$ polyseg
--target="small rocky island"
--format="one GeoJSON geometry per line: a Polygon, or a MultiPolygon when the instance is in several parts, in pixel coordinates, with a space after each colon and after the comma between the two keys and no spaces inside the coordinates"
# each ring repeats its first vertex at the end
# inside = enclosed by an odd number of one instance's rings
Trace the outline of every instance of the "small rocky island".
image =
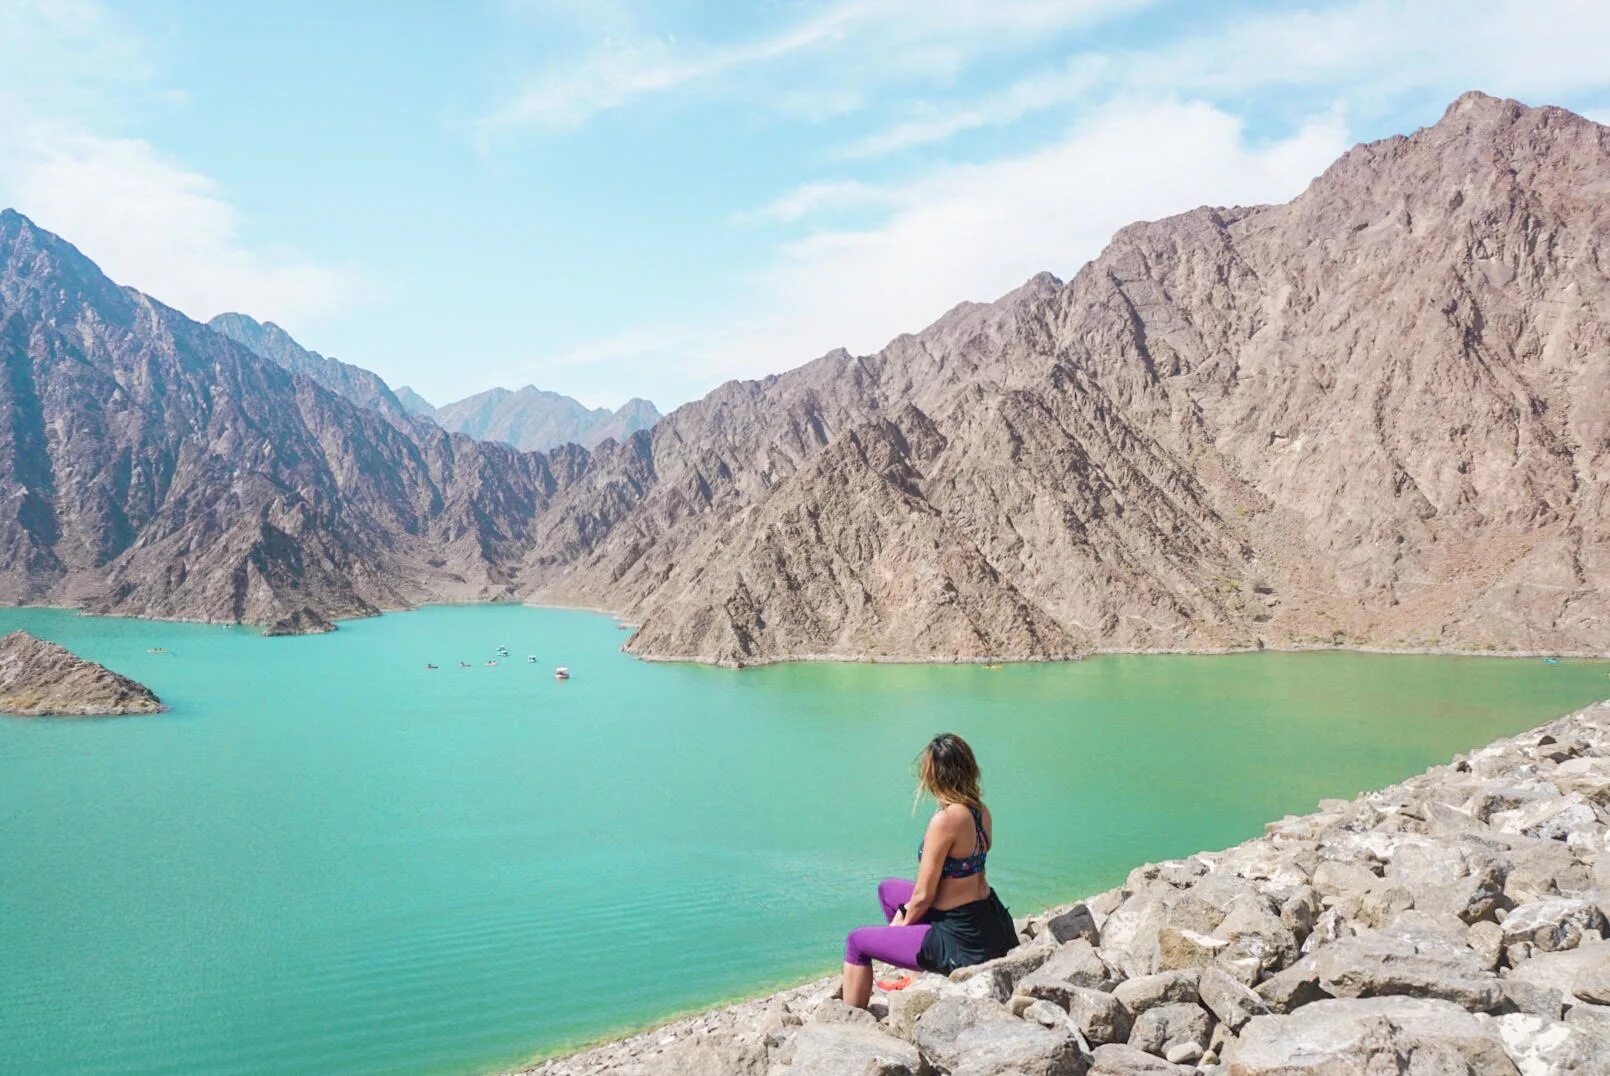
{"type": "Polygon", "coordinates": [[[156,713],[165,709],[158,697],[145,686],[93,662],[81,659],[65,648],[37,638],[24,631],[15,631],[0,640],[0,713],[21,716],[113,716],[156,713]]]}
{"type": "Polygon", "coordinates": [[[904,990],[874,993],[870,1011],[849,1009],[837,997],[837,976],[681,1021],[529,1070],[546,1076],[631,1076],[678,1072],[740,1076],[928,1076],[1373,1076],[1386,1073],[1432,1076],[1604,1076],[1610,1072],[1610,809],[1610,701],[1478,750],[1385,790],[1319,804],[1318,813],[1271,822],[1263,836],[1231,849],[1135,868],[1122,886],[1020,922],[1021,946],[1003,958],[944,977],[925,973],[904,990]]]}
{"type": "Polygon", "coordinates": [[[266,627],[262,634],[267,637],[319,634],[337,631],[337,626],[321,613],[309,606],[302,606],[266,627]]]}

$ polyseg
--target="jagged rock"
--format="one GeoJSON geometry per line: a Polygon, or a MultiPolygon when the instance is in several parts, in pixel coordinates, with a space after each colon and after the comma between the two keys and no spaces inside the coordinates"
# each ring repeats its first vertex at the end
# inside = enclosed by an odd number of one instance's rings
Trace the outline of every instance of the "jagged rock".
{"type": "Polygon", "coordinates": [[[1507,978],[1558,990],[1567,1004],[1580,1000],[1574,992],[1575,985],[1580,977],[1588,977],[1586,981],[1592,982],[1610,966],[1610,941],[1603,941],[1561,952],[1541,953],[1511,970],[1507,978]]]}
{"type": "Polygon", "coordinates": [[[1100,945],[1100,934],[1093,914],[1087,904],[1079,903],[1065,911],[1050,917],[1038,926],[1036,937],[1041,933],[1047,934],[1060,944],[1081,938],[1094,946],[1100,945]]]}
{"type": "Polygon", "coordinates": [[[266,637],[275,637],[329,633],[338,630],[336,625],[319,612],[308,606],[302,606],[275,621],[265,628],[262,634],[266,637]]]}
{"type": "Polygon", "coordinates": [[[1322,899],[1317,889],[1310,885],[1304,885],[1297,888],[1280,906],[1280,920],[1300,943],[1305,941],[1314,928],[1324,910],[1322,899]]]}
{"type": "Polygon", "coordinates": [[[1504,995],[1499,1011],[1528,1013],[1552,1020],[1560,1019],[1564,1006],[1564,995],[1561,990],[1520,979],[1508,978],[1499,981],[1504,995]]]}
{"type": "Polygon", "coordinates": [[[1238,1031],[1253,1016],[1268,1014],[1270,1010],[1265,1000],[1256,992],[1218,968],[1208,968],[1202,972],[1198,990],[1201,1001],[1217,1020],[1224,1024],[1233,1032],[1238,1031]]]}
{"type": "Polygon", "coordinates": [[[1498,980],[1477,954],[1461,943],[1420,931],[1376,931],[1333,942],[1312,954],[1320,988],[1335,998],[1363,998],[1390,995],[1446,999],[1472,1011],[1489,1011],[1499,1004],[1503,996],[1498,980]]]}
{"type": "Polygon", "coordinates": [[[1231,946],[1230,940],[1171,926],[1163,926],[1157,934],[1158,959],[1157,968],[1164,971],[1207,967],[1222,952],[1231,946]]]}
{"type": "MultiPolygon", "coordinates": [[[[776,1076],[842,1076],[847,1073],[875,1072],[882,1076],[916,1076],[923,1069],[918,1048],[875,1027],[840,1023],[809,1023],[799,1029],[779,1052],[771,1071],[776,1076]]],[[[717,1068],[684,1070],[715,1073],[727,1071],[717,1068]]]]}
{"type": "Polygon", "coordinates": [[[35,638],[26,632],[15,631],[0,639],[0,712],[17,716],[110,716],[157,713],[164,708],[157,696],[141,684],[77,656],[61,646],[35,638]]]}
{"type": "Polygon", "coordinates": [[[1094,1048],[1089,1076],[1192,1076],[1193,1068],[1169,1062],[1164,1059],[1125,1044],[1109,1044],[1094,1048]]]}
{"type": "Polygon", "coordinates": [[[1034,970],[1019,981],[1014,989],[1017,993],[1052,1001],[1066,1008],[1071,990],[1078,988],[1111,990],[1116,978],[1093,947],[1084,939],[1076,939],[1057,948],[1034,970]]]}
{"type": "Polygon", "coordinates": [[[1527,1014],[1510,1014],[1496,1018],[1495,1025],[1509,1057],[1524,1076],[1603,1076],[1610,1068],[1610,1039],[1589,1028],[1527,1014]]]}
{"type": "Polygon", "coordinates": [[[1138,1016],[1153,1007],[1171,1003],[1198,1003],[1197,973],[1192,971],[1172,971],[1132,978],[1118,984],[1112,991],[1115,998],[1122,1003],[1131,1014],[1138,1016]]]}
{"type": "Polygon", "coordinates": [[[1463,1074],[1470,1076],[1519,1076],[1496,1032],[1451,1002],[1414,998],[1325,999],[1303,1007],[1289,1015],[1256,1017],[1250,1021],[1224,1055],[1231,1076],[1325,1076],[1385,1072],[1463,1074]]]}
{"type": "Polygon", "coordinates": [[[1503,930],[1498,924],[1488,921],[1472,923],[1466,934],[1466,945],[1480,957],[1484,966],[1496,970],[1503,952],[1503,930]]]}
{"type": "Polygon", "coordinates": [[[1532,837],[1542,840],[1563,840],[1572,829],[1597,823],[1597,815],[1592,806],[1577,792],[1569,795],[1538,800],[1507,811],[1498,812],[1490,818],[1491,825],[1498,831],[1532,837]]]}
{"type": "Polygon", "coordinates": [[[1198,1005],[1191,1003],[1167,1003],[1146,1009],[1135,1018],[1128,1041],[1129,1045],[1165,1058],[1169,1050],[1180,1044],[1189,1042],[1197,1046],[1199,1053],[1207,1048],[1212,1024],[1209,1014],[1198,1005]]]}
{"type": "Polygon", "coordinates": [[[949,985],[948,980],[933,974],[925,974],[902,990],[890,992],[887,996],[888,1015],[887,1022],[890,1031],[908,1039],[918,1017],[940,997],[945,987],[949,985]]]}
{"type": "Polygon", "coordinates": [[[868,1009],[851,1007],[837,997],[824,1000],[810,1015],[810,1023],[838,1023],[859,1024],[863,1026],[877,1026],[877,1020],[868,1009]]]}
{"type": "Polygon", "coordinates": [[[1564,1016],[1565,1022],[1590,1032],[1597,1036],[1610,1038],[1610,1005],[1579,1002],[1570,1007],[1564,1016]]]}
{"type": "Polygon", "coordinates": [[[1011,1016],[1005,1008],[992,1002],[966,998],[941,998],[918,1018],[912,1036],[925,1061],[952,1076],[998,1076],[1018,1072],[1043,1073],[1047,1076],[1079,1076],[1085,1067],[1071,1031],[1056,1032],[1011,1016]]]}
{"type": "Polygon", "coordinates": [[[1610,1006],[1610,957],[1581,968],[1571,982],[1571,991],[1577,999],[1583,1002],[1610,1006]]]}
{"type": "Polygon", "coordinates": [[[1288,1013],[1299,1007],[1331,996],[1319,984],[1319,970],[1313,956],[1305,956],[1290,967],[1270,977],[1256,987],[1255,991],[1274,1013],[1288,1013]]]}
{"type": "Polygon", "coordinates": [[[1088,1043],[1094,1045],[1127,1041],[1133,1022],[1132,1014],[1113,994],[1093,989],[1074,987],[1067,993],[1067,1011],[1075,1027],[1088,1043]]]}
{"type": "MultiPolygon", "coordinates": [[[[1054,974],[1060,976],[1065,968],[1068,974],[1082,975],[1094,965],[1082,961],[1084,950],[1077,950],[1064,954],[1063,949],[1052,949],[1047,946],[1024,946],[991,961],[957,969],[950,974],[951,982],[968,984],[964,991],[971,996],[986,997],[1003,1003],[1011,996],[1019,983],[1049,961],[1053,962],[1054,974]]],[[[1088,955],[1094,959],[1093,950],[1088,955]]]]}
{"type": "Polygon", "coordinates": [[[1563,898],[1521,905],[1510,910],[1501,925],[1504,944],[1508,946],[1523,942],[1528,944],[1536,951],[1551,952],[1574,948],[1581,942],[1584,931],[1600,929],[1604,921],[1597,907],[1584,901],[1563,898]]]}

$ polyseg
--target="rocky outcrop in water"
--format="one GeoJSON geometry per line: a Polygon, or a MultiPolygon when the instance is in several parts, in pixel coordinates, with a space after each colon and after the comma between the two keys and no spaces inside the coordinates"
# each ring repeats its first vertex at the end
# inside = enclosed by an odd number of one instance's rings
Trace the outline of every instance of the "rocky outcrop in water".
{"type": "Polygon", "coordinates": [[[279,619],[265,628],[262,634],[267,637],[321,634],[336,631],[338,627],[313,608],[304,606],[279,619]]]}
{"type": "Polygon", "coordinates": [[[0,640],[0,713],[21,716],[109,716],[159,713],[164,708],[157,696],[141,684],[77,656],[61,646],[38,639],[25,631],[14,631],[0,640]]]}
{"type": "Polygon", "coordinates": [[[1392,787],[1269,824],[1264,836],[1227,850],[1136,868],[1120,888],[1021,921],[1021,947],[999,960],[944,977],[924,973],[905,990],[875,993],[870,1012],[852,1011],[836,999],[836,978],[702,1015],[531,1069],[546,1076],[617,1076],[670,1072],[788,1076],[862,1072],[988,1076],[1341,1076],[1382,1072],[1480,1076],[1604,1075],[1610,1061],[1610,706],[1605,702],[1469,754],[1392,787]]]}

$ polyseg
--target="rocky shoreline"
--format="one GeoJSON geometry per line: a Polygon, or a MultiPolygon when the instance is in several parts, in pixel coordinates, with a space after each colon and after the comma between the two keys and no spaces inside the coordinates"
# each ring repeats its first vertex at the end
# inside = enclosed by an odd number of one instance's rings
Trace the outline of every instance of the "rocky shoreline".
{"type": "Polygon", "coordinates": [[[142,684],[80,657],[56,644],[41,640],[24,631],[15,631],[0,639],[0,713],[24,717],[58,716],[67,717],[114,716],[157,713],[165,709],[159,698],[142,684]]]}
{"type": "Polygon", "coordinates": [[[870,1013],[851,1010],[838,1001],[836,976],[700,1014],[523,1070],[541,1076],[629,1076],[679,1072],[760,1076],[836,1074],[1014,1076],[1344,1076],[1386,1073],[1524,1076],[1610,1074],[1610,702],[1604,702],[1469,753],[1396,785],[1271,823],[1263,836],[1226,850],[1136,868],[1121,886],[1020,922],[1021,947],[999,960],[946,977],[922,974],[905,990],[875,993],[870,1013]]]}

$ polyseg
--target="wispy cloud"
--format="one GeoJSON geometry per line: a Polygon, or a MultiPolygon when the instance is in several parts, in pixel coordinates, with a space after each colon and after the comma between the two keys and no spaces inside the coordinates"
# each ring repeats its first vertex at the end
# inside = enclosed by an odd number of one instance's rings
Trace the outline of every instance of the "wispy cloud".
{"type": "MultiPolygon", "coordinates": [[[[976,53],[1023,43],[1040,34],[1086,25],[1145,7],[1154,0],[838,0],[773,33],[721,44],[689,46],[667,37],[607,40],[577,63],[542,70],[526,86],[489,109],[475,124],[481,138],[524,127],[567,128],[637,99],[707,83],[729,73],[757,68],[805,54],[822,54],[838,48],[854,54],[842,77],[875,81],[917,72],[952,74],[976,53]],[[875,59],[858,48],[872,42],[880,49],[875,59]]],[[[771,95],[778,103],[821,101],[821,92],[779,85],[771,95]]],[[[832,95],[835,102],[861,99],[853,90],[839,85],[832,95]]]]}
{"type": "Polygon", "coordinates": [[[793,223],[809,215],[832,209],[875,207],[890,207],[898,203],[899,193],[888,187],[853,180],[812,182],[801,185],[760,208],[735,214],[734,221],[738,223],[765,221],[780,223],[793,223]]]}
{"type": "Polygon", "coordinates": [[[177,101],[177,90],[160,84],[138,36],[102,5],[88,0],[17,0],[0,6],[0,204],[15,207],[41,225],[68,238],[119,282],[133,285],[197,318],[205,318],[226,309],[244,309],[264,317],[292,320],[326,312],[350,302],[358,290],[358,274],[351,266],[323,264],[272,246],[246,241],[244,217],[213,178],[168,156],[149,141],[116,134],[123,109],[177,101]]]}
{"type": "Polygon", "coordinates": [[[1610,39],[1610,5],[1572,0],[1358,0],[1309,9],[1286,9],[1242,17],[1216,29],[1142,50],[1076,53],[1061,66],[1045,69],[975,97],[911,106],[914,113],[850,144],[845,156],[872,156],[942,142],[968,130],[1013,124],[1031,115],[1086,105],[1116,94],[1161,93],[1218,96],[1282,87],[1347,93],[1362,104],[1421,89],[1450,97],[1470,87],[1506,94],[1558,94],[1606,84],[1603,41],[1610,39]]]}

